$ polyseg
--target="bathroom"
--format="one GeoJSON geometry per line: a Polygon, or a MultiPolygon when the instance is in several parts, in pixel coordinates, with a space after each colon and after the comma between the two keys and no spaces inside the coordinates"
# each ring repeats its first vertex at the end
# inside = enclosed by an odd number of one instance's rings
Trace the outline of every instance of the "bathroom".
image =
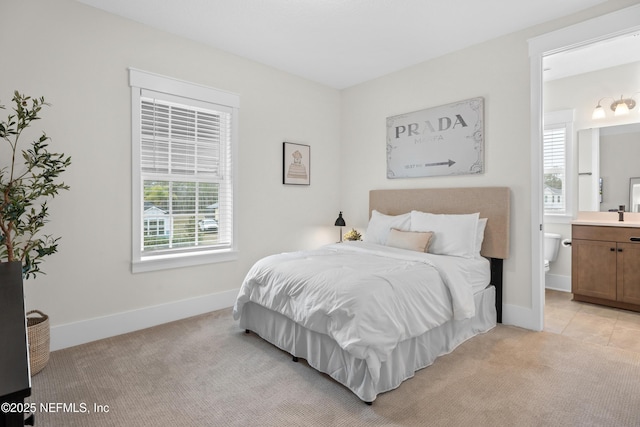
{"type": "Polygon", "coordinates": [[[545,188],[545,197],[552,201],[562,199],[561,207],[554,211],[553,203],[545,203],[544,233],[545,285],[546,290],[571,292],[572,255],[571,242],[571,224],[576,218],[587,215],[591,212],[603,212],[607,218],[617,221],[619,206],[624,204],[626,219],[639,214],[629,213],[637,210],[640,201],[630,199],[632,178],[640,178],[640,165],[636,162],[640,155],[640,105],[632,107],[626,115],[615,115],[610,106],[621,98],[640,101],[640,36],[635,34],[599,43],[575,50],[546,57],[544,63],[543,107],[545,115],[545,128],[564,128],[566,137],[566,179],[561,180],[565,191],[545,188]],[[592,118],[595,107],[601,103],[606,117],[598,119],[592,118]],[[588,58],[587,65],[575,67],[583,62],[581,58],[588,58]],[[613,53],[623,51],[622,57],[618,58],[613,53]]]}

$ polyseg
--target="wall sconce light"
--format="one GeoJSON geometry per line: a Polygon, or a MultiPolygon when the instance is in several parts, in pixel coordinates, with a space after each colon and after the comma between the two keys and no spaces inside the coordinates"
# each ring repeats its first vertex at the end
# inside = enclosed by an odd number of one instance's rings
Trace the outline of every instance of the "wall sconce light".
{"type": "Polygon", "coordinates": [[[634,97],[624,98],[622,94],[619,100],[611,97],[604,97],[599,100],[597,105],[594,110],[592,115],[592,119],[596,120],[601,119],[606,117],[605,110],[601,105],[601,102],[605,99],[612,99],[613,101],[610,107],[613,112],[614,112],[614,116],[620,116],[624,115],[629,114],[630,110],[636,106],[636,101],[632,98],[634,97]]]}
{"type": "Polygon", "coordinates": [[[342,243],[343,241],[342,231],[342,227],[346,226],[345,220],[344,220],[342,216],[342,212],[341,210],[338,217],[336,220],[334,225],[340,227],[340,238],[339,243],[342,243]]]}

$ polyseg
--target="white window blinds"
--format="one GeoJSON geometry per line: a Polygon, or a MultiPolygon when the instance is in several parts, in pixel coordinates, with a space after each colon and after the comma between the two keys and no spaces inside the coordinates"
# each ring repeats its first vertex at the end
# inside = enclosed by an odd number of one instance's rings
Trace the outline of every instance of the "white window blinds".
{"type": "Polygon", "coordinates": [[[544,174],[544,208],[546,213],[563,213],[566,209],[566,157],[567,149],[566,140],[567,130],[565,124],[559,124],[545,127],[543,134],[543,152],[544,174]]]}
{"type": "Polygon", "coordinates": [[[565,167],[566,137],[566,129],[564,125],[556,127],[551,127],[544,130],[544,168],[548,173],[552,173],[556,172],[560,173],[564,172],[565,167]]]}
{"type": "Polygon", "coordinates": [[[230,129],[230,113],[223,108],[205,110],[169,102],[148,95],[155,95],[149,91],[143,91],[141,102],[141,168],[145,172],[222,178],[225,160],[223,146],[228,142],[230,129]]]}
{"type": "Polygon", "coordinates": [[[231,127],[232,111],[227,107],[142,89],[140,99],[140,173],[142,184],[142,229],[141,254],[191,251],[206,249],[223,249],[232,247],[233,231],[232,214],[233,200],[231,144],[231,127]]]}

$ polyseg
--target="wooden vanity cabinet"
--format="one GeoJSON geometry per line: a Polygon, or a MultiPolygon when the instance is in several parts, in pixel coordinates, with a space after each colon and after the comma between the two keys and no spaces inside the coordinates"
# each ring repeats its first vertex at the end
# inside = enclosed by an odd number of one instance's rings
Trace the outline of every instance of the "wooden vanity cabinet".
{"type": "Polygon", "coordinates": [[[631,227],[578,225],[573,224],[572,229],[572,292],[575,300],[611,306],[640,312],[640,228],[631,227]]]}
{"type": "Polygon", "coordinates": [[[640,243],[617,243],[617,265],[618,285],[617,290],[618,300],[623,302],[638,305],[640,308],[640,243]]]}

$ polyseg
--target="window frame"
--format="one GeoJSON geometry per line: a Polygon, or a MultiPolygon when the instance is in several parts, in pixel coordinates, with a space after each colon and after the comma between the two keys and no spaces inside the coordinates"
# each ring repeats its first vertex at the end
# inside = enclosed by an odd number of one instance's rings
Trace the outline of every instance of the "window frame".
{"type": "Polygon", "coordinates": [[[133,273],[143,272],[231,261],[238,259],[237,219],[236,204],[238,159],[238,130],[240,98],[237,94],[148,72],[129,67],[129,84],[131,88],[132,127],[132,252],[131,269],[133,273]],[[230,247],[156,254],[144,254],[140,243],[144,236],[143,200],[144,196],[141,166],[141,99],[143,90],[148,90],[178,97],[197,106],[202,102],[223,106],[231,110],[230,137],[231,173],[231,219],[232,225],[230,247]]]}
{"type": "Polygon", "coordinates": [[[574,168],[573,164],[575,156],[574,149],[574,109],[568,109],[545,114],[542,135],[542,175],[543,179],[542,192],[543,199],[542,204],[545,222],[554,223],[568,223],[572,221],[574,217],[574,193],[575,179],[573,175],[574,168]],[[563,182],[564,186],[565,202],[564,211],[558,212],[550,212],[545,209],[544,196],[544,177],[546,168],[544,162],[544,134],[547,129],[564,127],[565,131],[565,146],[564,173],[565,177],[563,182]]]}

